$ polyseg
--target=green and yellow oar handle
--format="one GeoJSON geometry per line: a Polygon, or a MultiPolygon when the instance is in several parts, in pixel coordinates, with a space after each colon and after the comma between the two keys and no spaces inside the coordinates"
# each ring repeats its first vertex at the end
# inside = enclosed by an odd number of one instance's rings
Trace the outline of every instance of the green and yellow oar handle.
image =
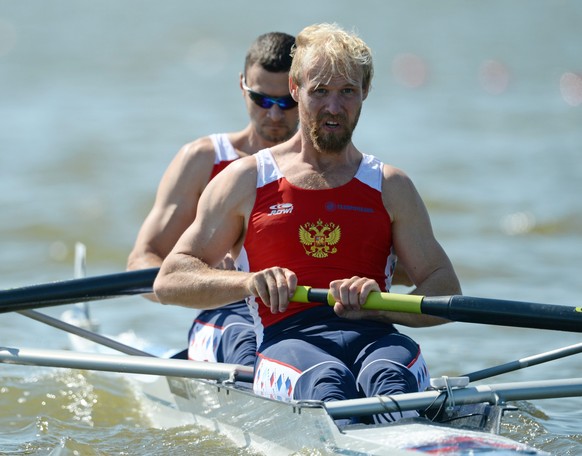
{"type": "MultiPolygon", "coordinates": [[[[370,310],[380,310],[437,316],[458,322],[478,323],[505,326],[556,330],[574,332],[582,332],[582,308],[563,305],[546,304],[472,297],[459,295],[432,297],[381,292],[371,292],[363,308],[370,310]]],[[[336,302],[327,289],[315,289],[305,286],[298,286],[291,301],[305,303],[316,302],[332,305],[336,302]]]]}

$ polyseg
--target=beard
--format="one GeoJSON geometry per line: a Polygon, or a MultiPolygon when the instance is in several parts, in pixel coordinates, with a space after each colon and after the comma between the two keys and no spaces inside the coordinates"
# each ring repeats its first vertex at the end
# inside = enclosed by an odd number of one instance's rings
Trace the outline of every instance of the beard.
{"type": "Polygon", "coordinates": [[[361,110],[360,108],[351,124],[345,115],[332,116],[328,114],[318,115],[314,122],[311,122],[309,129],[309,136],[315,148],[319,151],[333,153],[340,153],[351,141],[353,133],[358,122],[361,110]],[[336,131],[324,131],[320,126],[327,121],[337,121],[342,127],[336,131]]]}
{"type": "Polygon", "coordinates": [[[295,132],[287,124],[277,125],[277,128],[261,126],[261,127],[257,129],[258,134],[266,141],[271,142],[275,144],[283,142],[291,138],[295,132]]]}

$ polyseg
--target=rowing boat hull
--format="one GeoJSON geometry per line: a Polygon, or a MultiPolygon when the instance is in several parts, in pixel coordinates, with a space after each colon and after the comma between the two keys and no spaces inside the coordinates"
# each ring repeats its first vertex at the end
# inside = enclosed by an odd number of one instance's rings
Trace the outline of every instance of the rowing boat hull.
{"type": "Polygon", "coordinates": [[[158,409],[158,418],[165,415],[174,420],[193,423],[225,435],[237,446],[269,455],[283,455],[316,450],[325,454],[372,455],[407,455],[419,453],[458,455],[481,454],[518,454],[541,455],[547,454],[493,433],[477,431],[436,424],[424,419],[402,420],[392,424],[380,425],[350,425],[340,429],[320,402],[297,402],[285,403],[254,395],[248,388],[195,379],[168,377],[158,377],[155,382],[139,380],[140,387],[151,406],[158,409]]]}
{"type": "MultiPolygon", "coordinates": [[[[350,425],[339,428],[325,405],[319,401],[281,402],[253,394],[248,383],[225,381],[211,381],[198,378],[177,377],[168,375],[127,375],[136,386],[154,426],[165,428],[189,424],[196,424],[226,436],[237,446],[272,456],[305,453],[357,455],[406,455],[424,453],[447,455],[500,454],[509,455],[518,454],[541,455],[547,454],[518,443],[497,434],[503,407],[491,407],[492,413],[480,413],[490,405],[479,404],[484,408],[477,413],[480,417],[491,416],[488,420],[481,418],[475,424],[473,419],[455,420],[456,426],[436,424],[426,419],[403,419],[391,424],[379,425],[350,425]]],[[[100,351],[99,346],[91,344],[82,348],[89,351],[100,351]]],[[[79,344],[79,339],[72,338],[73,345],[79,344]]]]}

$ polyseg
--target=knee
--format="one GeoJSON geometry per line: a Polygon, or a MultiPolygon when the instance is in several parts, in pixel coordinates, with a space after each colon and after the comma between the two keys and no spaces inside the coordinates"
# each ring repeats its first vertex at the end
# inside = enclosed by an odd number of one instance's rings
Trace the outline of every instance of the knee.
{"type": "Polygon", "coordinates": [[[416,377],[407,367],[387,360],[377,360],[363,367],[358,376],[357,381],[358,387],[366,397],[371,397],[379,395],[387,395],[409,393],[419,391],[419,385],[416,377]]]}
{"type": "MultiPolygon", "coordinates": [[[[414,374],[404,366],[385,360],[387,361],[377,361],[363,369],[358,377],[358,387],[366,397],[381,396],[394,396],[400,394],[418,392],[418,383],[414,374]]],[[[399,411],[378,414],[367,418],[364,422],[379,423],[393,422],[405,418],[417,417],[419,412],[413,411],[399,411]]]]}
{"type": "Polygon", "coordinates": [[[351,399],[358,397],[356,382],[354,375],[344,364],[337,362],[329,361],[317,365],[307,370],[301,374],[295,386],[294,398],[298,400],[303,400],[307,399],[325,401],[329,401],[351,399]]]}

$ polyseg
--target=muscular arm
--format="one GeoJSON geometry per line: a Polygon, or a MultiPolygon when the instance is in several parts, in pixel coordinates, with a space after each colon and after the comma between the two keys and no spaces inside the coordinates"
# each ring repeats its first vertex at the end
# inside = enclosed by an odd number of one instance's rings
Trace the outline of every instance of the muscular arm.
{"type": "MultiPolygon", "coordinates": [[[[384,174],[383,193],[384,204],[391,216],[394,248],[402,268],[410,278],[416,287],[412,294],[431,296],[461,294],[461,287],[451,262],[434,235],[427,210],[415,187],[407,175],[401,171],[389,166],[385,166],[384,174]]],[[[432,326],[448,322],[448,320],[433,316],[383,311],[356,311],[361,302],[352,301],[352,305],[337,305],[336,313],[349,318],[372,318],[412,327],[432,326]]],[[[344,289],[343,296],[353,295],[363,300],[370,291],[379,291],[374,281],[352,278],[343,285],[335,284],[337,299],[341,299],[340,289],[344,289]],[[361,298],[358,293],[344,291],[350,288],[359,288],[363,291],[361,298]]]]}
{"type": "Polygon", "coordinates": [[[183,146],[168,167],[159,185],[153,207],[141,227],[133,249],[129,256],[127,268],[131,270],[159,266],[175,244],[179,237],[194,220],[199,197],[208,182],[214,161],[214,149],[210,139],[206,137],[183,146]]]}
{"type": "MultiPolygon", "coordinates": [[[[460,284],[451,262],[444,250],[435,238],[429,216],[425,205],[409,177],[399,170],[387,166],[384,173],[385,177],[383,192],[384,201],[393,218],[393,237],[394,247],[399,260],[416,287],[412,294],[432,296],[460,294],[461,290],[460,284]]],[[[426,326],[444,323],[448,321],[437,317],[412,314],[394,313],[391,317],[395,323],[411,326],[426,326]]]]}
{"type": "MultiPolygon", "coordinates": [[[[133,248],[128,258],[127,269],[134,270],[161,266],[162,262],[182,234],[195,218],[199,196],[208,182],[214,161],[214,149],[210,138],[206,137],[183,146],[174,158],[165,172],[159,185],[154,204],[140,229],[133,248]]],[[[156,300],[154,294],[145,296],[152,300],[156,300]]]]}
{"type": "Polygon", "coordinates": [[[188,228],[164,261],[154,285],[154,290],[160,302],[196,308],[216,308],[242,299],[251,295],[259,296],[277,311],[283,311],[288,303],[288,298],[294,291],[293,273],[282,268],[271,268],[267,270],[251,273],[218,269],[216,267],[229,251],[236,257],[240,253],[244,239],[248,216],[254,203],[256,191],[256,162],[252,156],[233,163],[211,182],[205,190],[199,201],[198,214],[193,224],[188,228]]]}

